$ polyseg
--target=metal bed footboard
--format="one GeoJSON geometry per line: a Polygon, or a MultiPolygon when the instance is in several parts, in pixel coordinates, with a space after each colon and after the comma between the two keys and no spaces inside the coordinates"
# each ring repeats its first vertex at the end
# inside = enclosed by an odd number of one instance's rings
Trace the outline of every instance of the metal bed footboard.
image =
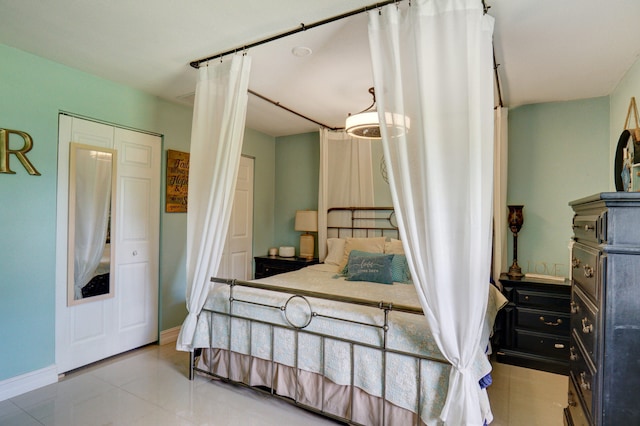
{"type": "MultiPolygon", "coordinates": [[[[392,353],[415,359],[418,376],[416,382],[417,397],[415,407],[415,425],[421,424],[421,396],[422,370],[421,361],[426,360],[446,364],[447,362],[439,359],[388,348],[389,316],[390,311],[403,312],[423,316],[422,310],[411,306],[395,305],[384,302],[373,302],[362,299],[341,297],[334,295],[302,290],[295,290],[275,285],[227,279],[211,278],[212,282],[229,286],[228,313],[214,310],[202,309],[210,315],[210,333],[213,333],[213,315],[228,316],[228,329],[227,378],[212,371],[213,361],[207,371],[196,366],[196,354],[191,351],[190,370],[190,380],[198,372],[228,382],[237,384],[263,392],[326,417],[356,425],[362,424],[353,420],[354,410],[354,377],[355,369],[354,350],[357,346],[372,348],[381,352],[381,366],[382,370],[381,385],[382,394],[379,411],[380,425],[386,425],[386,408],[387,354],[392,353]],[[253,324],[265,324],[270,328],[271,358],[265,361],[270,363],[271,384],[267,390],[249,385],[231,378],[231,345],[233,318],[249,321],[249,361],[252,365],[254,358],[251,347],[253,328],[253,324]],[[349,346],[350,356],[350,378],[348,419],[325,411],[325,375],[325,344],[327,340],[346,342],[349,346]],[[322,351],[320,376],[322,377],[320,408],[309,405],[299,400],[298,392],[299,388],[298,347],[299,336],[302,332],[320,338],[322,351]],[[276,342],[274,336],[275,329],[286,329],[294,332],[294,357],[295,389],[293,399],[276,394],[274,390],[274,374],[275,370],[274,349],[276,342]],[[382,334],[381,344],[376,345],[307,330],[306,327],[317,317],[338,321],[343,321],[381,330],[382,334]],[[362,322],[323,314],[314,310],[308,298],[324,299],[379,309],[381,317],[376,317],[382,324],[362,322]],[[280,306],[258,303],[234,297],[234,290],[236,286],[286,293],[291,295],[284,304],[280,306]],[[238,303],[247,303],[282,311],[288,325],[279,324],[234,314],[233,306],[238,303]],[[290,301],[297,298],[302,299],[309,308],[307,323],[295,324],[287,316],[287,307],[290,301]]],[[[209,348],[213,349],[211,334],[209,348]]]]}

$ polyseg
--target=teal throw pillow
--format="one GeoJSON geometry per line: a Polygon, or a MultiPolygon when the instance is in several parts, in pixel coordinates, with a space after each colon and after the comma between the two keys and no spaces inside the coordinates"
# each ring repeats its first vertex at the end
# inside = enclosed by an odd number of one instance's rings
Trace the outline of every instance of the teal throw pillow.
{"type": "Polygon", "coordinates": [[[394,282],[405,283],[412,283],[410,271],[407,260],[405,255],[398,254],[394,254],[391,265],[391,269],[393,280],[394,282]]]}
{"type": "Polygon", "coordinates": [[[364,281],[388,284],[393,284],[393,279],[391,271],[391,263],[394,255],[375,254],[374,256],[360,256],[352,252],[347,263],[347,267],[346,280],[351,281],[364,281]]]}

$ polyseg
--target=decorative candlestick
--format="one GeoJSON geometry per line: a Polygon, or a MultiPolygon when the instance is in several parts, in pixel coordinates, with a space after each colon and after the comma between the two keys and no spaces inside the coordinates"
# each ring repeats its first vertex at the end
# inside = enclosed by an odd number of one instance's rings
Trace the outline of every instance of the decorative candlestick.
{"type": "Polygon", "coordinates": [[[524,221],[523,214],[523,205],[509,205],[508,224],[510,229],[513,234],[513,261],[507,274],[511,279],[519,279],[524,276],[521,271],[521,269],[517,262],[517,238],[524,221]]]}

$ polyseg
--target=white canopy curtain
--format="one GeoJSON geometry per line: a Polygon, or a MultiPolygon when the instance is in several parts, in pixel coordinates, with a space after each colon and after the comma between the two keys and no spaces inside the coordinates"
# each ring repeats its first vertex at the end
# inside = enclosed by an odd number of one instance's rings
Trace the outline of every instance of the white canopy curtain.
{"type": "Polygon", "coordinates": [[[82,299],[82,288],[89,282],[100,262],[105,246],[109,219],[111,196],[113,153],[89,149],[76,149],[75,154],[75,222],[74,253],[74,299],[82,299]]]}
{"type": "Polygon", "coordinates": [[[494,218],[493,251],[493,277],[496,283],[499,284],[500,273],[506,271],[508,266],[507,253],[507,238],[510,233],[507,226],[507,185],[508,163],[508,108],[498,106],[495,111],[494,160],[494,198],[493,214],[494,218]]]}
{"type": "Polygon", "coordinates": [[[251,57],[236,55],[232,60],[200,67],[195,99],[191,141],[188,199],[187,228],[187,278],[186,299],[188,315],[183,324],[176,345],[178,350],[191,351],[197,316],[201,310],[210,288],[210,278],[218,272],[231,214],[235,186],[240,160],[246,114],[251,57]]]}
{"type": "Polygon", "coordinates": [[[421,304],[440,350],[452,365],[447,396],[440,418],[448,425],[481,425],[492,420],[486,391],[480,389],[478,376],[470,368],[475,359],[488,364],[480,339],[488,292],[491,256],[493,149],[492,18],[484,14],[480,0],[413,0],[407,9],[391,5],[369,14],[369,34],[378,111],[381,122],[384,153],[400,232],[421,304]],[[408,128],[399,136],[390,136],[387,120],[405,116],[410,120],[408,128]]]}
{"type": "Polygon", "coordinates": [[[327,253],[327,210],[332,207],[361,207],[374,205],[374,196],[373,173],[370,140],[353,138],[342,131],[331,131],[327,129],[320,129],[320,154],[318,216],[318,241],[320,261],[323,261],[327,253]]]}

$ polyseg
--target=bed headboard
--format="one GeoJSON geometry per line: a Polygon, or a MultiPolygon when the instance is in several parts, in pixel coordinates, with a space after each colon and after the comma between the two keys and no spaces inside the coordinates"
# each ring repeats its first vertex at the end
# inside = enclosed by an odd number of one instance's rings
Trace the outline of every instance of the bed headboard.
{"type": "Polygon", "coordinates": [[[355,237],[366,237],[368,238],[381,236],[399,239],[399,232],[393,207],[333,207],[328,210],[327,215],[327,236],[340,238],[355,237]]]}

